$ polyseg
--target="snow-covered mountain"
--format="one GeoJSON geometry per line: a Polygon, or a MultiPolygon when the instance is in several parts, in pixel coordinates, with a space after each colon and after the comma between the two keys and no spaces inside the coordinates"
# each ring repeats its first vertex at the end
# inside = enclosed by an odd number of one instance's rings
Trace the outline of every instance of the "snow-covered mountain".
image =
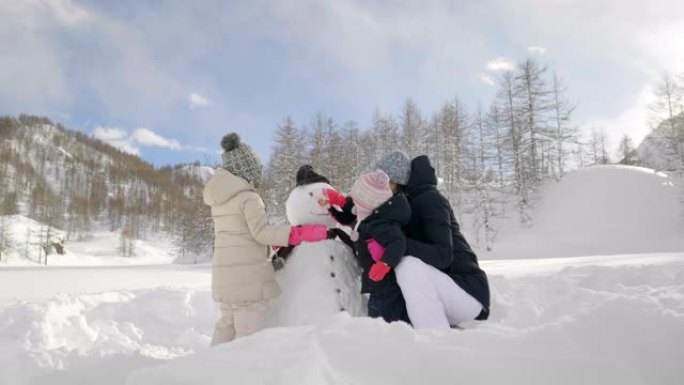
{"type": "Polygon", "coordinates": [[[211,241],[211,226],[207,208],[201,201],[201,192],[207,171],[199,165],[156,168],[138,157],[121,151],[103,142],[40,117],[22,115],[17,118],[0,116],[0,216],[22,216],[39,224],[35,230],[39,236],[25,239],[15,233],[7,244],[1,240],[8,231],[9,221],[0,221],[0,259],[11,252],[25,259],[38,262],[46,238],[40,234],[53,228],[58,229],[68,250],[70,242],[84,241],[103,231],[118,234],[122,240],[110,254],[129,256],[136,255],[135,246],[137,241],[167,236],[184,240],[178,244],[182,254],[202,253],[211,241]]]}
{"type": "Polygon", "coordinates": [[[182,166],[176,169],[177,171],[187,173],[185,174],[191,175],[197,178],[206,184],[211,177],[214,173],[214,168],[208,167],[209,166],[204,166],[196,162],[195,164],[182,166]]]}

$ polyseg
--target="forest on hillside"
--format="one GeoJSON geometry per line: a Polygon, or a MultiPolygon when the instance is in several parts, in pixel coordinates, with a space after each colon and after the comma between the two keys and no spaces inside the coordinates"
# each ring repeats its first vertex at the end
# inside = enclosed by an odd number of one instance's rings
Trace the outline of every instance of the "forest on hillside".
{"type": "Polygon", "coordinates": [[[54,245],[74,240],[86,239],[98,228],[120,233],[120,255],[135,256],[135,239],[144,239],[161,232],[175,236],[180,255],[205,253],[214,238],[208,209],[201,200],[203,181],[187,169],[194,165],[182,165],[156,168],[138,157],[124,152],[86,134],[68,129],[43,117],[21,115],[17,117],[0,117],[0,219],[0,251],[11,246],[28,255],[31,249],[37,249],[44,257],[54,250],[54,245]],[[22,245],[8,245],[6,217],[18,214],[23,215],[40,223],[38,234],[26,234],[27,242],[22,245]],[[64,239],[56,240],[49,233],[64,232],[64,239]],[[39,239],[31,243],[28,239],[39,239]]]}

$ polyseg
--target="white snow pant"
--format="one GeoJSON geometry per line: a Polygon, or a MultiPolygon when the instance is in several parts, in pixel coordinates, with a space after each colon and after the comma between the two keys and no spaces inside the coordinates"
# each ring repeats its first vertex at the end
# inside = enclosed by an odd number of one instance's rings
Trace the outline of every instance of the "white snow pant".
{"type": "Polygon", "coordinates": [[[212,346],[231,341],[236,338],[242,337],[257,332],[263,328],[265,311],[266,311],[266,302],[250,302],[242,304],[220,303],[221,316],[216,324],[214,334],[211,343],[212,346]]]}
{"type": "Polygon", "coordinates": [[[484,308],[476,299],[466,292],[447,275],[433,266],[427,264],[417,258],[410,256],[404,256],[395,270],[396,277],[406,303],[408,315],[415,329],[444,330],[450,329],[451,325],[457,325],[463,322],[474,320],[484,308]]]}

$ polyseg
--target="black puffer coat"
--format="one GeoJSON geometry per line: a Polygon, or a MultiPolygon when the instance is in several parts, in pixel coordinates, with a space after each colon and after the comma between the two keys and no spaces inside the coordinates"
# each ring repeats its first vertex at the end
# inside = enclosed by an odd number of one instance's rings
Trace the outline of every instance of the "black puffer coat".
{"type": "Polygon", "coordinates": [[[394,288],[398,289],[394,269],[406,253],[406,238],[401,228],[410,222],[411,212],[410,206],[404,194],[400,193],[395,195],[372,212],[370,216],[363,220],[358,227],[359,238],[355,243],[355,252],[359,263],[363,270],[362,279],[362,292],[370,293],[394,288]],[[368,273],[374,262],[366,244],[372,238],[386,249],[381,260],[392,268],[382,281],[376,282],[369,279],[368,273]]]}
{"type": "Polygon", "coordinates": [[[450,276],[458,285],[482,304],[484,309],[477,319],[483,320],[489,317],[490,294],[487,276],[479,266],[477,257],[461,233],[449,202],[437,189],[437,180],[434,169],[427,156],[419,156],[411,162],[411,176],[406,191],[407,196],[413,214],[409,223],[403,228],[407,238],[406,255],[410,255],[420,259],[424,262],[433,266],[450,276]]]}

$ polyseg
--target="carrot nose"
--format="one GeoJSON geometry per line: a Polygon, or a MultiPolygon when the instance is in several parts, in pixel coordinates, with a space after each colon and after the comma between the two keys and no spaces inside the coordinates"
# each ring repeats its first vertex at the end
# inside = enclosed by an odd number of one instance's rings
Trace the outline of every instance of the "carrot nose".
{"type": "Polygon", "coordinates": [[[320,198],[318,201],[319,206],[323,207],[327,206],[329,202],[328,201],[326,198],[320,198]]]}

